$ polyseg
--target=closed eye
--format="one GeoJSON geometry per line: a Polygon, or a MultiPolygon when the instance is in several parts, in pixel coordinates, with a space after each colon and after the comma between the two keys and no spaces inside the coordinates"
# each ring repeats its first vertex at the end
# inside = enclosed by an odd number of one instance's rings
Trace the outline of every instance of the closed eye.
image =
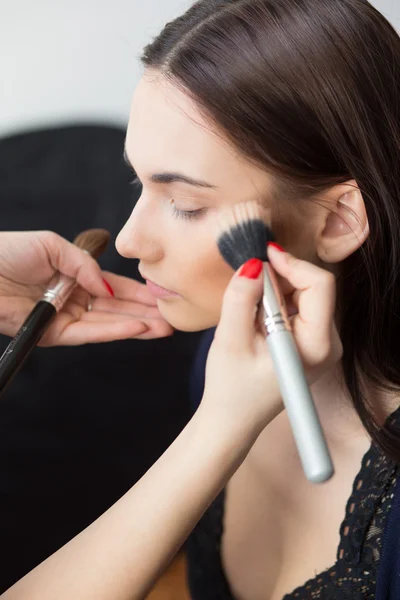
{"type": "MultiPolygon", "coordinates": [[[[190,211],[186,211],[177,209],[175,205],[173,199],[171,205],[172,215],[176,218],[187,220],[191,220],[199,218],[205,214],[206,210],[205,208],[190,211]]],[[[142,183],[137,175],[135,173],[135,177],[131,180],[130,184],[136,189],[142,190],[142,183]]]]}
{"type": "Polygon", "coordinates": [[[181,210],[176,208],[176,206],[172,204],[171,206],[172,214],[175,218],[177,218],[185,220],[191,220],[198,219],[203,216],[206,212],[207,209],[205,208],[198,209],[190,211],[181,210]]]}

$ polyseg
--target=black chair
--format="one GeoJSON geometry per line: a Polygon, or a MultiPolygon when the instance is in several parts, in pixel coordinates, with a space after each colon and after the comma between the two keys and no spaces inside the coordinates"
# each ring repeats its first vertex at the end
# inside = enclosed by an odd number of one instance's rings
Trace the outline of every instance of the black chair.
{"type": "MultiPolygon", "coordinates": [[[[199,333],[187,334],[177,332],[171,338],[149,341],[134,340],[71,348],[37,349],[0,399],[0,589],[1,593],[89,524],[102,513],[142,476],[178,434],[189,418],[188,387],[189,370],[200,337],[199,333]]],[[[0,140],[0,174],[1,230],[51,229],[72,240],[79,231],[92,227],[105,227],[115,237],[129,215],[137,198],[129,181],[132,177],[122,158],[125,131],[111,127],[99,126],[76,126],[27,133],[0,140]]],[[[102,268],[141,280],[136,261],[122,259],[111,244],[100,261],[102,268]]],[[[9,340],[1,337],[0,353],[9,340]]]]}

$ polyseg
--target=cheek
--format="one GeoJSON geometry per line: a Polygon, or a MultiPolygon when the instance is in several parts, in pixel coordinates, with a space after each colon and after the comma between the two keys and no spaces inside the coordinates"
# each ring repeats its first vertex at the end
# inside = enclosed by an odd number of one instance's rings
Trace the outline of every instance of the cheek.
{"type": "Polygon", "coordinates": [[[179,291],[185,299],[196,304],[207,305],[213,303],[215,299],[222,296],[234,272],[220,255],[217,245],[216,239],[212,234],[212,228],[210,224],[206,223],[192,226],[186,224],[185,231],[180,235],[175,234],[175,242],[178,253],[172,261],[175,269],[175,275],[179,291]]]}
{"type": "Polygon", "coordinates": [[[223,296],[227,286],[233,275],[233,271],[222,258],[217,248],[216,241],[207,230],[202,232],[193,230],[189,241],[187,238],[185,247],[181,238],[182,250],[173,262],[175,273],[176,290],[182,295],[182,300],[170,302],[159,302],[159,308],[164,317],[177,329],[191,331],[206,329],[217,325],[219,321],[223,296]]]}
{"type": "Polygon", "coordinates": [[[304,204],[297,206],[292,203],[282,203],[278,206],[275,206],[272,212],[273,217],[271,225],[278,243],[286,250],[296,256],[304,260],[311,260],[314,255],[314,236],[315,228],[313,222],[313,217],[308,206],[304,204]]]}
{"type": "Polygon", "coordinates": [[[222,258],[216,246],[207,252],[201,252],[195,265],[190,279],[191,283],[190,289],[188,289],[192,302],[198,306],[211,310],[216,309],[219,314],[224,293],[229,282],[233,275],[233,271],[222,258]]]}

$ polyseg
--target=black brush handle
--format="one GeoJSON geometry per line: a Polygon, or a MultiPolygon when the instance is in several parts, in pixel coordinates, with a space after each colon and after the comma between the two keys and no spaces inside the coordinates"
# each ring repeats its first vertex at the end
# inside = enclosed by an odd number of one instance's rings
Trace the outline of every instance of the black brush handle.
{"type": "Polygon", "coordinates": [[[12,378],[22,366],[32,350],[37,344],[53,319],[57,313],[56,309],[51,303],[41,300],[35,306],[19,330],[6,349],[0,359],[0,395],[12,378]]]}

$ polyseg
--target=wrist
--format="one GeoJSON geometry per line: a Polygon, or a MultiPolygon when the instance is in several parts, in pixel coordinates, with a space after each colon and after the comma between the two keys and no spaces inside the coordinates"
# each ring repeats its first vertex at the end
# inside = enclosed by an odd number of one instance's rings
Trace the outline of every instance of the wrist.
{"type": "Polygon", "coordinates": [[[250,401],[245,407],[242,403],[239,406],[229,402],[223,402],[221,397],[216,397],[214,391],[208,391],[206,388],[197,413],[212,424],[209,426],[221,435],[232,436],[244,445],[250,444],[251,447],[265,428],[284,410],[284,406],[279,388],[276,389],[276,394],[270,389],[269,399],[255,409],[250,401]]]}
{"type": "Polygon", "coordinates": [[[205,393],[195,415],[198,425],[202,430],[207,431],[207,438],[218,440],[227,447],[232,447],[232,450],[247,449],[248,452],[260,434],[264,427],[260,422],[248,415],[239,417],[233,412],[229,413],[225,406],[220,407],[215,400],[205,393]]]}

